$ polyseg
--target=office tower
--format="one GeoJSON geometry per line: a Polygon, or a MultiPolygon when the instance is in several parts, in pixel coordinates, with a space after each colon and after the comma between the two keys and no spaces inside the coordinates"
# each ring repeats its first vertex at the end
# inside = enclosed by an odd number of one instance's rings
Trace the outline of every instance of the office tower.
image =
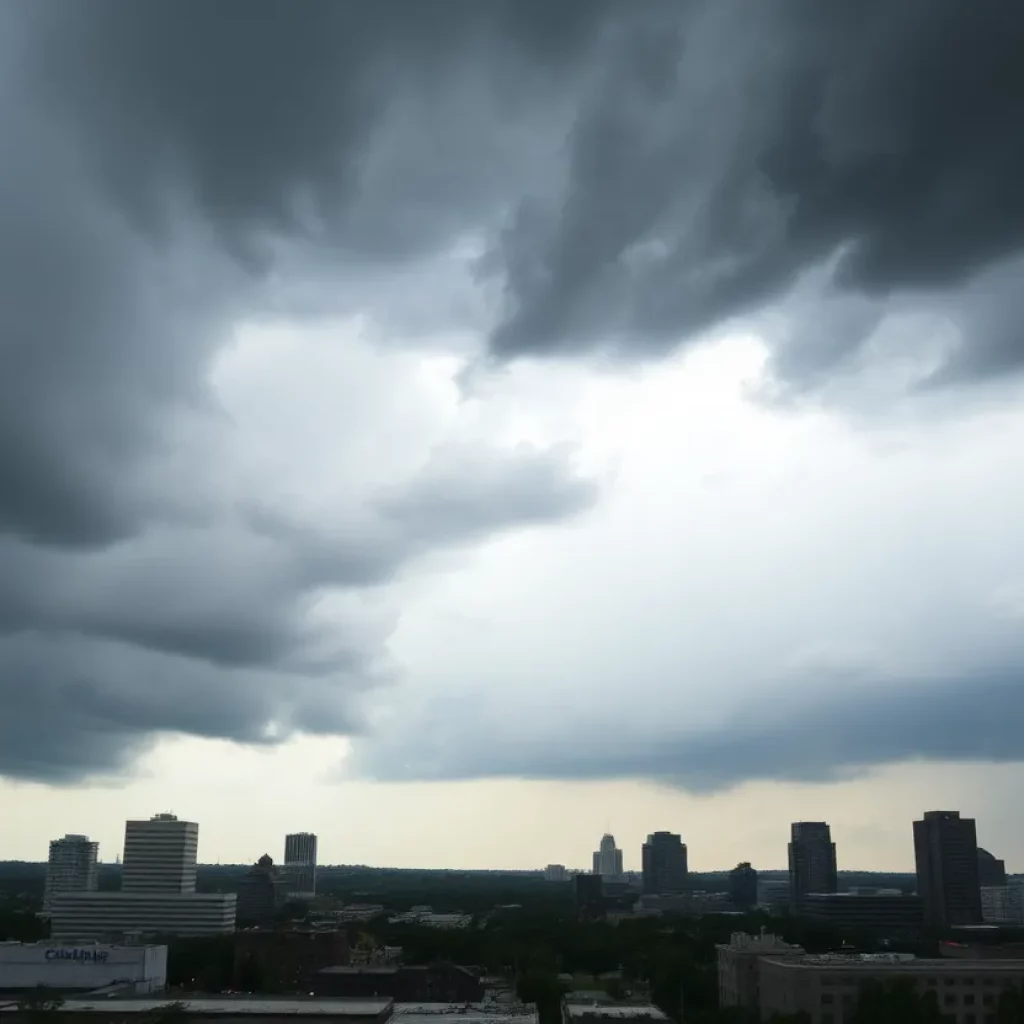
{"type": "Polygon", "coordinates": [[[642,847],[642,880],[644,894],[678,894],[686,891],[688,880],[687,847],[681,840],[681,835],[665,831],[660,831],[648,835],[647,840],[642,847]]]}
{"type": "Polygon", "coordinates": [[[623,864],[622,851],[616,847],[615,840],[611,834],[605,834],[601,839],[599,850],[593,854],[593,873],[609,880],[620,878],[623,873],[623,864]]]}
{"type": "Polygon", "coordinates": [[[242,879],[239,885],[237,904],[237,918],[240,923],[265,926],[272,925],[277,911],[286,900],[288,887],[287,880],[281,876],[269,855],[264,854],[242,879]]]}
{"type": "Polygon", "coordinates": [[[166,935],[192,936],[226,934],[233,931],[235,925],[236,895],[232,893],[196,893],[195,888],[198,836],[197,823],[179,821],[173,815],[162,814],[149,819],[126,822],[121,892],[83,891],[56,893],[51,898],[51,939],[58,941],[116,941],[143,936],[166,935]]]}
{"type": "Polygon", "coordinates": [[[569,880],[569,875],[565,866],[560,864],[550,864],[545,868],[544,877],[546,882],[565,882],[569,880]]]}
{"type": "Polygon", "coordinates": [[[913,823],[918,894],[923,898],[925,927],[936,929],[983,923],[978,870],[978,854],[975,819],[962,818],[956,811],[931,811],[925,813],[922,820],[913,823]]]}
{"type": "Polygon", "coordinates": [[[1001,887],[1007,885],[1007,876],[1005,866],[1005,862],[979,846],[978,856],[979,885],[983,887],[1001,887]]]}
{"type": "Polygon", "coordinates": [[[148,892],[191,893],[195,891],[198,838],[198,823],[180,821],[172,814],[159,814],[148,820],[130,820],[126,823],[122,873],[122,892],[148,892]]]}
{"type": "Polygon", "coordinates": [[[825,822],[799,822],[791,824],[791,841],[788,846],[791,906],[798,912],[807,893],[832,893],[837,891],[837,868],[835,844],[831,841],[830,826],[825,822]]]}
{"type": "Polygon", "coordinates": [[[304,895],[316,894],[317,835],[303,832],[287,835],[285,842],[285,871],[288,877],[292,893],[304,895]]]}
{"type": "Polygon", "coordinates": [[[68,834],[62,838],[50,841],[43,910],[49,911],[52,896],[57,893],[80,891],[93,891],[97,889],[98,868],[98,843],[90,841],[86,835],[68,834]]]}
{"type": "Polygon", "coordinates": [[[742,862],[730,872],[729,881],[730,900],[737,910],[752,910],[758,902],[758,873],[748,862],[742,862]]]}

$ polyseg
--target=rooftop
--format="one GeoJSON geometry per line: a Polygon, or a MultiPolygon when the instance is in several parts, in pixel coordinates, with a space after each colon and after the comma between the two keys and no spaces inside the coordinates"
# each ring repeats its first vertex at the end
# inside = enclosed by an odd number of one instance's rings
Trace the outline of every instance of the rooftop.
{"type": "MultiPolygon", "coordinates": [[[[182,1001],[187,1013],[201,1015],[238,1015],[267,1016],[273,1015],[360,1016],[377,1016],[387,1011],[392,1004],[391,999],[287,998],[264,997],[189,998],[182,1001]]],[[[100,999],[68,999],[59,1007],[62,1012],[85,1013],[94,1012],[108,1014],[115,1010],[119,1014],[146,1014],[162,1008],[176,1001],[166,995],[158,998],[100,999]]],[[[16,1005],[0,1006],[0,1013],[16,1010],[16,1005]]]]}
{"type": "Polygon", "coordinates": [[[649,1004],[627,1004],[605,1005],[583,1004],[566,1004],[566,1013],[571,1018],[580,1018],[595,1017],[607,1019],[650,1019],[660,1021],[668,1021],[667,1016],[656,1006],[649,1004]]]}
{"type": "Polygon", "coordinates": [[[528,1024],[537,1020],[535,1007],[523,1004],[467,1003],[395,1003],[391,1021],[401,1020],[401,1024],[437,1024],[439,1018],[456,1017],[467,1023],[479,1021],[489,1024],[528,1024]]]}
{"type": "Polygon", "coordinates": [[[993,972],[1015,974],[1024,974],[1024,959],[993,959],[917,958],[909,954],[844,954],[836,953],[798,957],[764,957],[765,961],[791,969],[889,970],[904,971],[911,969],[915,971],[933,971],[939,973],[960,973],[993,972]]]}

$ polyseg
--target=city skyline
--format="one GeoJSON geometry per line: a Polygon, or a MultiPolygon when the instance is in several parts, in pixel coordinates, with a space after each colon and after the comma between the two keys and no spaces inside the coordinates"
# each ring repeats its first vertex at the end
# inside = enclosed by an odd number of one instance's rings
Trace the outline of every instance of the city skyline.
{"type": "Polygon", "coordinates": [[[111,857],[124,819],[163,808],[204,823],[202,858],[249,864],[297,828],[318,833],[323,861],[442,867],[587,866],[601,832],[612,831],[636,871],[644,836],[662,828],[685,835],[693,871],[750,863],[784,870],[790,822],[829,821],[843,867],[912,869],[907,823],[928,808],[955,806],[979,823],[979,843],[1024,870],[1024,825],[1013,797],[1024,787],[1024,338],[1024,223],[1017,109],[1019,4],[979,18],[971,4],[814,4],[814,17],[746,0],[444,2],[310,3],[262,0],[240,46],[235,3],[0,2],[0,292],[0,797],[10,855],[40,860],[52,837],[82,830],[111,857]]]}
{"type": "MultiPolygon", "coordinates": [[[[841,841],[837,843],[829,823],[801,821],[788,823],[787,863],[781,866],[768,861],[759,864],[745,857],[730,865],[712,863],[702,867],[689,866],[691,871],[730,872],[738,864],[750,863],[756,871],[784,873],[792,884],[795,869],[809,880],[793,891],[818,892],[836,891],[828,881],[828,873],[838,867],[839,872],[921,873],[921,862],[918,815],[923,814],[925,820],[951,816],[960,821],[960,812],[926,810],[915,814],[908,827],[914,861],[910,868],[884,864],[872,867],[843,861],[841,841]],[[811,852],[823,843],[824,853],[796,853],[798,836],[811,852]]],[[[279,866],[286,869],[288,850],[294,851],[294,867],[302,865],[313,871],[314,886],[316,867],[364,865],[368,867],[444,870],[454,867],[469,870],[523,870],[543,873],[546,867],[564,868],[569,874],[598,872],[598,862],[621,866],[622,872],[639,878],[643,875],[648,851],[654,841],[679,844],[680,835],[666,830],[657,830],[642,837],[639,859],[629,846],[621,847],[610,833],[604,832],[598,847],[607,854],[602,861],[597,851],[592,852],[589,865],[566,861],[540,861],[523,864],[431,864],[420,862],[394,863],[347,859],[324,859],[319,854],[319,835],[308,831],[290,833],[285,836],[285,855],[279,866]]],[[[145,819],[129,820],[124,824],[125,845],[134,828],[140,840],[147,830],[162,826],[177,827],[189,840],[173,839],[172,844],[189,843],[191,862],[173,869],[182,877],[194,879],[195,863],[250,866],[257,858],[235,860],[230,858],[204,859],[197,849],[198,822],[179,821],[175,815],[162,812],[145,819]]],[[[1004,869],[1005,859],[981,847],[976,838],[975,820],[964,814],[964,824],[970,826],[974,852],[971,862],[977,879],[979,857],[985,857],[1002,876],[1018,874],[1012,867],[1004,869]]],[[[688,845],[678,845],[682,869],[685,875],[688,845]]],[[[158,850],[168,839],[145,839],[146,847],[158,850]]],[[[0,859],[34,860],[30,857],[11,857],[0,849],[0,859]]],[[[67,834],[63,840],[86,840],[81,834],[67,834]]],[[[97,858],[99,863],[120,862],[120,853],[112,859],[97,858]]],[[[51,856],[55,844],[64,841],[58,838],[49,842],[51,856]]],[[[166,858],[158,858],[162,870],[167,872],[166,858]]],[[[99,847],[98,841],[90,841],[90,847],[99,847]]],[[[147,871],[145,887],[150,888],[147,871]]],[[[616,870],[605,875],[614,878],[616,870]]],[[[656,885],[667,884],[662,878],[656,885]]],[[[993,881],[980,884],[1003,884],[993,881]]]]}

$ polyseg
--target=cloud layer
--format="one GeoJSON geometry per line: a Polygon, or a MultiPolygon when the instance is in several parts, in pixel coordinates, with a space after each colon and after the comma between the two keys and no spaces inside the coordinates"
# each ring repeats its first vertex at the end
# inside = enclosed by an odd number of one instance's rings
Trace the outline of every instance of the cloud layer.
{"type": "MultiPolygon", "coordinates": [[[[1020,368],[1024,152],[1015,118],[1024,96],[1024,14],[1008,4],[870,0],[844,9],[787,1],[754,11],[746,2],[455,0],[446,3],[253,0],[100,0],[72,7],[13,0],[0,14],[0,608],[0,774],[59,780],[122,769],[153,734],[176,731],[270,743],[299,730],[344,734],[364,730],[361,695],[395,676],[387,645],[403,602],[395,581],[524,527],[564,523],[598,503],[598,485],[579,470],[565,431],[522,445],[542,400],[529,397],[497,423],[459,406],[452,381],[467,361],[493,366],[526,357],[610,353],[641,361],[741,321],[761,332],[776,393],[827,393],[838,376],[900,362],[900,390],[1010,376],[1020,368]],[[316,368],[320,346],[292,340],[274,349],[263,392],[244,397],[263,349],[245,333],[270,324],[298,336],[325,329],[341,360],[293,377],[292,359],[316,368]],[[439,385],[419,363],[456,352],[439,385]],[[293,387],[322,396],[305,423],[293,387]],[[233,352],[242,370],[218,377],[233,352]]],[[[692,770],[667,754],[647,766],[658,777],[692,770]]],[[[720,749],[694,737],[687,746],[713,765],[720,749]]],[[[641,771],[627,754],[616,772],[641,771]]]]}

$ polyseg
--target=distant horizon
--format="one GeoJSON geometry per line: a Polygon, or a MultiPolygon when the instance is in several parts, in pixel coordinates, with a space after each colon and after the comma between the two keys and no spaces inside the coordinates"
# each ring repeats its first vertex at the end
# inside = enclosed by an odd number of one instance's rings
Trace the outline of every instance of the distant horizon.
{"type": "MultiPolygon", "coordinates": [[[[331,863],[317,863],[317,870],[359,870],[416,873],[432,873],[542,875],[547,865],[535,868],[399,867],[383,865],[331,863]]],[[[903,870],[845,868],[837,870],[839,875],[900,875],[915,876],[916,872],[903,870]]],[[[250,868],[255,862],[224,861],[220,862],[198,862],[196,868],[250,868]]],[[[47,860],[0,859],[0,868],[13,864],[47,867],[47,860]]],[[[688,876],[700,876],[729,874],[733,867],[707,870],[690,870],[688,876]]],[[[758,874],[788,874],[788,868],[759,868],[753,867],[758,874]]],[[[591,874],[592,870],[561,865],[571,874],[591,874]]],[[[105,867],[122,867],[121,861],[99,861],[98,865],[105,867]]],[[[626,875],[641,875],[641,870],[630,869],[622,872],[626,875]]]]}

